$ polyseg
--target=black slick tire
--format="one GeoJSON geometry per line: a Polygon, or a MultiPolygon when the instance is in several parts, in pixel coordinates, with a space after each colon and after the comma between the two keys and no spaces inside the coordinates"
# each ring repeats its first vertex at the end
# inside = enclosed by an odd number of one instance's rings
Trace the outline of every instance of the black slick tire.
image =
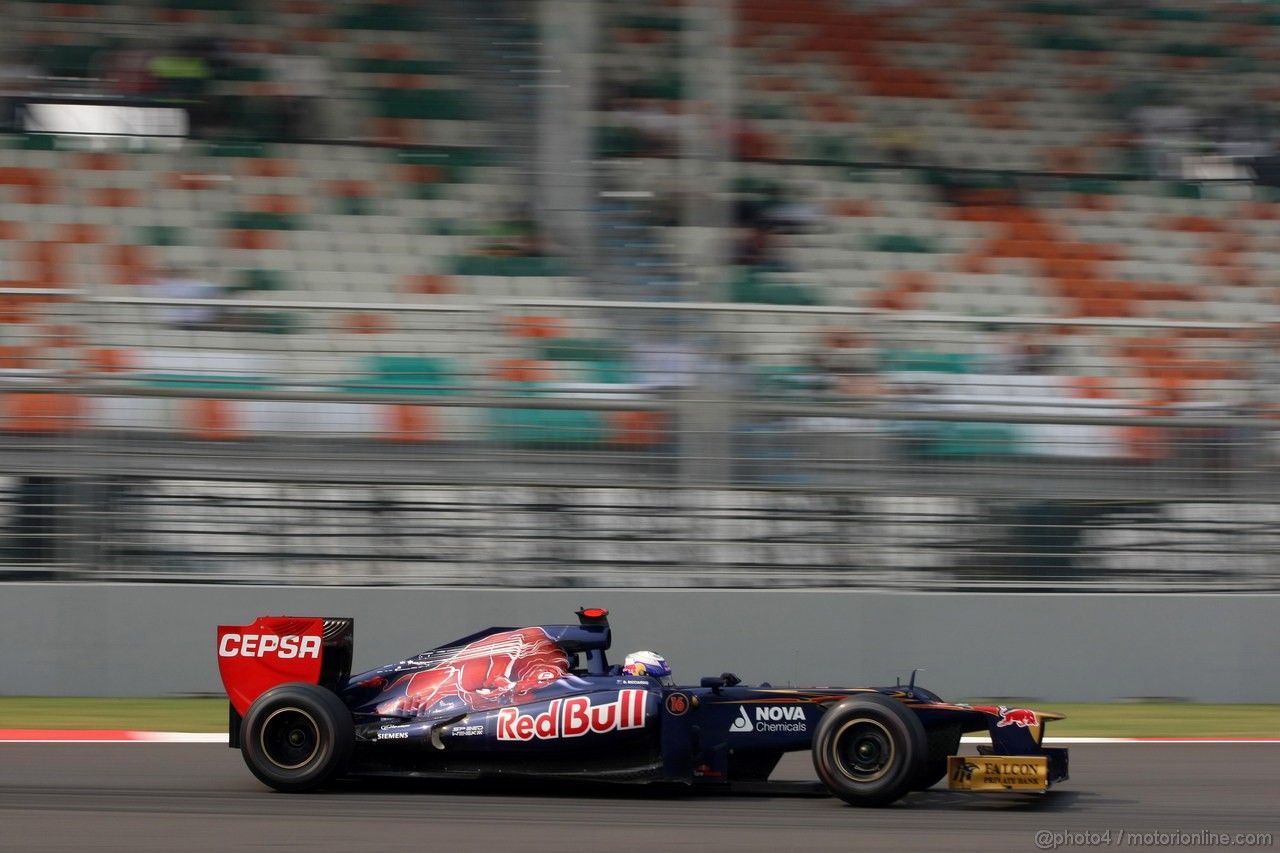
{"type": "Polygon", "coordinates": [[[948,769],[948,758],[958,753],[962,734],[960,725],[950,725],[927,729],[927,755],[921,764],[920,771],[913,786],[914,792],[930,789],[946,776],[948,769]]]}
{"type": "Polygon", "coordinates": [[[845,699],[828,710],[819,721],[812,744],[813,762],[819,778],[832,794],[851,806],[878,807],[893,803],[912,790],[920,776],[929,749],[924,728],[914,713],[897,701],[878,694],[862,694],[845,699]]]}
{"type": "Polygon", "coordinates": [[[305,683],[289,683],[272,688],[261,695],[247,710],[241,729],[241,751],[246,764],[254,775],[265,784],[279,791],[293,793],[318,790],[339,777],[347,770],[354,747],[354,726],[350,712],[336,694],[317,685],[305,683]]]}

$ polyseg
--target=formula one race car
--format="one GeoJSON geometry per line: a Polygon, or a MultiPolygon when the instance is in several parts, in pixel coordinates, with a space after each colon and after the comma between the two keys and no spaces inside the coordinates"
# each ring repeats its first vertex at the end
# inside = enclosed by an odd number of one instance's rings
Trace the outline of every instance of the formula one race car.
{"type": "Polygon", "coordinates": [[[853,806],[882,806],[948,778],[950,789],[1040,791],[1068,777],[1067,749],[1042,747],[1044,724],[1062,716],[1025,709],[947,703],[915,684],[877,688],[783,688],[744,685],[732,674],[703,678],[698,686],[675,686],[640,667],[611,667],[606,658],[611,636],[604,608],[579,609],[578,624],[487,629],[414,657],[351,677],[353,623],[351,619],[262,617],[250,625],[218,627],[219,672],[230,699],[230,747],[239,748],[251,772],[266,785],[285,792],[311,791],[345,776],[570,778],[632,783],[665,782],[701,787],[765,781],[785,751],[811,750],[817,775],[831,793],[853,806]],[[963,732],[989,731],[992,745],[979,746],[977,755],[957,756],[963,732]]]}

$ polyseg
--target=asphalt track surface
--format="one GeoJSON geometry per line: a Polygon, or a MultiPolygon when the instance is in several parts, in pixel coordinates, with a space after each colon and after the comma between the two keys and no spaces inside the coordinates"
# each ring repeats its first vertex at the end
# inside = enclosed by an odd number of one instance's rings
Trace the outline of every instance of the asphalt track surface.
{"type": "MultiPolygon", "coordinates": [[[[284,795],[268,791],[249,775],[237,752],[216,744],[38,744],[0,744],[0,851],[165,851],[389,851],[663,851],[675,849],[764,851],[863,850],[1037,850],[1036,833],[1270,832],[1276,840],[1261,849],[1280,848],[1280,744],[1093,744],[1072,746],[1072,781],[1045,795],[920,793],[884,810],[853,809],[829,797],[791,791],[748,795],[684,795],[635,789],[457,783],[350,783],[324,794],[284,795]]],[[[775,777],[812,779],[807,753],[787,756],[775,777]]],[[[1136,849],[1149,845],[1115,841],[1091,846],[1136,849]]]]}

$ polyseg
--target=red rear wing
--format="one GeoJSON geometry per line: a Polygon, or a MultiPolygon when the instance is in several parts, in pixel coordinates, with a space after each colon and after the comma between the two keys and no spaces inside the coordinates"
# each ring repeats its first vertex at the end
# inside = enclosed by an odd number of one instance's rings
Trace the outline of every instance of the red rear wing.
{"type": "Polygon", "coordinates": [[[254,700],[268,689],[284,683],[305,682],[336,689],[349,675],[352,655],[353,623],[351,619],[312,617],[265,616],[246,626],[218,626],[217,649],[220,674],[230,701],[238,714],[244,715],[254,700]]]}

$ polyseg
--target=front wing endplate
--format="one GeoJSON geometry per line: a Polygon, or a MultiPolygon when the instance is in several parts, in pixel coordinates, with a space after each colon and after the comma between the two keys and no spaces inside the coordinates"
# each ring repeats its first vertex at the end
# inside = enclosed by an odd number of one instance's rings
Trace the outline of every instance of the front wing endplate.
{"type": "Polygon", "coordinates": [[[986,791],[1046,791],[1048,787],[1048,756],[1037,756],[964,755],[948,757],[948,789],[953,790],[986,791]]]}

